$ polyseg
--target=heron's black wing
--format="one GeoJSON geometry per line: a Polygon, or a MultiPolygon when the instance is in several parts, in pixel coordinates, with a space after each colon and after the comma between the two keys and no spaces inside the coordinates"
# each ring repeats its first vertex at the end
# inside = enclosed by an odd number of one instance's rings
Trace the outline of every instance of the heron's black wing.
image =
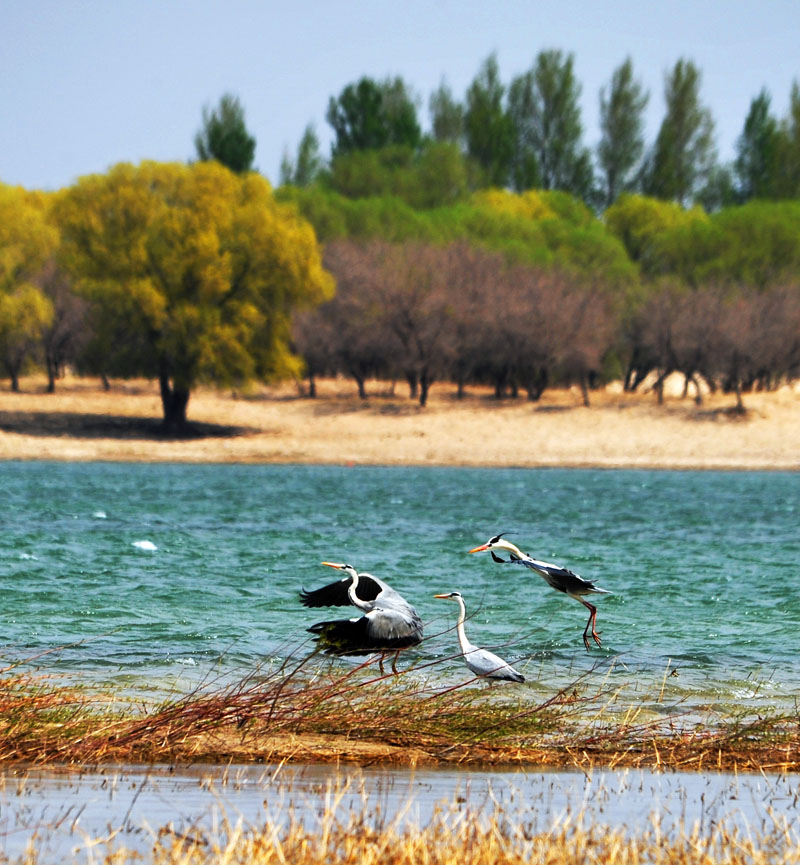
{"type": "Polygon", "coordinates": [[[348,606],[350,602],[348,591],[352,580],[349,576],[315,590],[310,590],[301,589],[300,594],[301,603],[307,607],[348,606]]]}
{"type": "MultiPolygon", "coordinates": [[[[303,605],[307,607],[346,606],[351,604],[348,591],[353,579],[349,576],[317,589],[309,591],[302,589],[300,593],[300,599],[303,605]]],[[[366,601],[374,600],[383,588],[372,577],[360,575],[356,593],[359,599],[366,601]]]]}
{"type": "Polygon", "coordinates": [[[375,634],[371,623],[366,615],[361,618],[320,622],[311,626],[308,631],[317,635],[316,640],[326,654],[337,655],[365,655],[383,651],[397,651],[418,644],[421,638],[412,632],[401,636],[382,636],[375,634]]]}
{"type": "Polygon", "coordinates": [[[593,580],[586,579],[567,568],[528,557],[524,559],[518,559],[514,562],[536,571],[543,576],[550,586],[555,589],[570,594],[581,595],[596,592],[605,593],[605,590],[599,589],[593,580]]]}

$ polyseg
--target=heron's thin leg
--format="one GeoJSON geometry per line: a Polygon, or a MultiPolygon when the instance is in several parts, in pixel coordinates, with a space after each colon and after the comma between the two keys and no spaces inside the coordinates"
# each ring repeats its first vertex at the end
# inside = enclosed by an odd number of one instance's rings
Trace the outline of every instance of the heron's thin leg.
{"type": "Polygon", "coordinates": [[[384,667],[384,656],[382,653],[379,657],[379,666],[380,674],[383,675],[385,674],[384,667]]]}
{"type": "Polygon", "coordinates": [[[399,652],[398,652],[394,654],[392,663],[391,668],[394,674],[398,674],[398,671],[396,665],[397,661],[399,657],[399,652]]]}
{"type": "Polygon", "coordinates": [[[583,633],[583,639],[587,652],[590,648],[590,643],[587,634],[591,625],[591,635],[597,645],[601,647],[601,640],[599,634],[596,630],[595,626],[596,622],[596,607],[581,598],[577,599],[590,611],[590,615],[583,633]]]}

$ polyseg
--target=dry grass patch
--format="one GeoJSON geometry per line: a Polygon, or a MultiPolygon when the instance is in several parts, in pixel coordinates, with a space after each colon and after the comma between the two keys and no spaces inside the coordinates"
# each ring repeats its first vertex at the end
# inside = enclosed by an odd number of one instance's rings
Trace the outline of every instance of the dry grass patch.
{"type": "Polygon", "coordinates": [[[91,694],[22,675],[10,675],[0,682],[0,762],[104,764],[109,763],[336,761],[414,765],[539,765],[588,767],[668,767],[695,770],[732,769],[784,772],[800,770],[800,716],[776,713],[768,717],[715,719],[713,723],[682,725],[679,710],[667,717],[639,721],[639,711],[608,710],[620,695],[594,683],[589,675],[538,704],[521,690],[470,680],[453,688],[429,683],[424,676],[424,666],[397,676],[377,676],[374,663],[367,662],[346,672],[314,657],[267,673],[260,672],[226,688],[203,688],[155,706],[133,710],[91,694]]]}

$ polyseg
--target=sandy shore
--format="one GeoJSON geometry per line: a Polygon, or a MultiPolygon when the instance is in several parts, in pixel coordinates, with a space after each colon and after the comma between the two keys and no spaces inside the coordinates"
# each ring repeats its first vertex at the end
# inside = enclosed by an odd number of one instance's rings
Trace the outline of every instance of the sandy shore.
{"type": "Polygon", "coordinates": [[[681,396],[677,382],[661,406],[652,393],[625,395],[617,384],[591,394],[592,406],[584,408],[578,391],[547,391],[538,404],[523,399],[496,401],[487,390],[472,388],[463,400],[457,400],[452,384],[436,384],[425,410],[408,399],[406,386],[398,384],[393,394],[386,383],[371,383],[368,401],[358,400],[353,382],[342,379],[321,382],[317,399],[302,398],[294,385],[258,389],[243,396],[201,387],[192,396],[188,413],[197,434],[184,440],[164,440],[157,431],[162,409],[155,382],[114,382],[108,392],[95,380],[68,378],[58,383],[56,394],[46,395],[41,377],[22,380],[22,393],[12,394],[5,383],[0,393],[0,459],[369,464],[401,465],[626,467],[686,469],[800,469],[800,387],[785,388],[775,393],[745,395],[746,415],[732,413],[732,395],[707,396],[702,405],[681,396]]]}

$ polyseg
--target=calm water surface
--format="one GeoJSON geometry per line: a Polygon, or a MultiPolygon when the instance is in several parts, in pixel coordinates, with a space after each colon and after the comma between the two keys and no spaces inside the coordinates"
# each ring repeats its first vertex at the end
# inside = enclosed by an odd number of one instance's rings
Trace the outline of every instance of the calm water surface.
{"type": "Polygon", "coordinates": [[[213,677],[233,678],[258,666],[310,651],[306,627],[342,611],[308,611],[298,603],[297,590],[329,583],[335,576],[321,561],[346,561],[387,580],[417,606],[430,636],[404,663],[442,662],[418,674],[449,681],[464,678],[466,669],[455,655],[454,605],[433,600],[433,593],[461,590],[469,611],[468,634],[477,644],[493,647],[527,673],[526,687],[537,700],[588,671],[622,685],[655,708],[792,706],[800,681],[800,473],[757,473],[287,466],[84,464],[0,462],[3,508],[0,514],[0,652],[5,662],[34,657],[37,667],[101,684],[155,692],[213,677]],[[565,565],[614,593],[597,600],[604,648],[587,653],[580,640],[586,617],[580,604],[549,589],[534,573],[493,564],[486,555],[467,555],[467,550],[503,529],[530,555],[565,565]]]}

